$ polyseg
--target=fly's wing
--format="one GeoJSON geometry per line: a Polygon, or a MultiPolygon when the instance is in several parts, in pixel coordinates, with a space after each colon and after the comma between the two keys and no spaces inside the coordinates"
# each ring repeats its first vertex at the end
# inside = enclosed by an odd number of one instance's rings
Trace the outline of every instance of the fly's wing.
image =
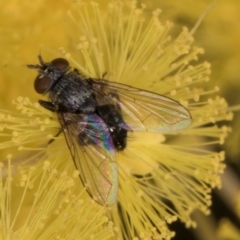
{"type": "Polygon", "coordinates": [[[123,128],[127,128],[136,131],[163,132],[168,132],[180,130],[186,128],[191,124],[192,120],[191,116],[187,109],[177,102],[167,97],[152,92],[146,91],[126,85],[108,81],[102,79],[96,80],[92,79],[89,80],[99,105],[112,104],[118,107],[127,126],[123,126],[123,128]]]}
{"type": "Polygon", "coordinates": [[[80,174],[80,178],[83,184],[86,188],[90,196],[97,202],[102,205],[109,206],[113,205],[117,197],[118,187],[118,177],[117,164],[115,158],[115,154],[114,147],[108,128],[101,118],[94,114],[93,115],[89,115],[66,113],[58,113],[58,117],[63,129],[67,144],[70,150],[74,163],[80,174]]]}

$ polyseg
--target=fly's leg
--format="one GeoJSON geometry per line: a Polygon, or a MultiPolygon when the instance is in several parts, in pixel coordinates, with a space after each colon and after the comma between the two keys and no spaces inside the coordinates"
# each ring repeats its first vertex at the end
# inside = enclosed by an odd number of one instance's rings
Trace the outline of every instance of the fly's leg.
{"type": "Polygon", "coordinates": [[[42,100],[40,100],[38,101],[40,105],[50,111],[55,112],[57,111],[57,108],[50,102],[42,100]]]}
{"type": "MultiPolygon", "coordinates": [[[[42,100],[39,100],[39,104],[43,107],[50,111],[55,112],[57,111],[56,107],[50,102],[42,100]]],[[[55,138],[57,137],[61,134],[62,130],[61,128],[56,135],[53,137],[55,138]]],[[[52,139],[50,140],[49,140],[48,144],[50,144],[56,139],[52,139]]]]}
{"type": "Polygon", "coordinates": [[[102,76],[103,80],[104,78],[107,74],[107,72],[104,72],[102,76]]]}
{"type": "Polygon", "coordinates": [[[49,139],[48,145],[50,145],[54,140],[55,142],[55,138],[59,136],[62,132],[64,130],[60,129],[59,130],[55,136],[54,135],[54,139],[53,137],[50,141],[49,139]]]}

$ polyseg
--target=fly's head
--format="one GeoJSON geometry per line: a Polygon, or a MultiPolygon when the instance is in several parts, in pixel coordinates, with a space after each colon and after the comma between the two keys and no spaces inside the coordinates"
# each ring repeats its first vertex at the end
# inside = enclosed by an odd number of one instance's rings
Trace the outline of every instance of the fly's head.
{"type": "Polygon", "coordinates": [[[28,68],[33,69],[38,69],[38,74],[34,82],[34,87],[36,92],[40,94],[44,94],[50,91],[52,86],[56,83],[56,81],[66,73],[69,69],[69,63],[66,59],[62,58],[57,58],[53,60],[50,62],[44,62],[41,56],[39,54],[38,58],[40,64],[32,65],[27,65],[28,68]]]}

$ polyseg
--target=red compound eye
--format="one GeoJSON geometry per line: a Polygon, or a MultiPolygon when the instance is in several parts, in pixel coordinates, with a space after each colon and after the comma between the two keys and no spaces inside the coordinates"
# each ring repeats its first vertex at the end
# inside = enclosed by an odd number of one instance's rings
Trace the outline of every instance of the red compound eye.
{"type": "Polygon", "coordinates": [[[37,76],[34,82],[34,87],[36,92],[40,94],[42,94],[46,92],[48,90],[52,83],[52,80],[51,79],[44,76],[43,77],[37,76]]]}
{"type": "Polygon", "coordinates": [[[66,70],[69,66],[69,63],[66,59],[62,58],[57,58],[51,61],[51,63],[56,67],[57,67],[58,70],[62,71],[66,70]]]}

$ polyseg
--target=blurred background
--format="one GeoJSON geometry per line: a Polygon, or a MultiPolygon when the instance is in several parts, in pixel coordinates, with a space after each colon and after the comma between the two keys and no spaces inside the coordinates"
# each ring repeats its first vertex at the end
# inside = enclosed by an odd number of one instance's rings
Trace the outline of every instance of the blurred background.
{"type": "MultiPolygon", "coordinates": [[[[26,64],[37,63],[37,56],[42,50],[47,61],[53,59],[58,53],[59,47],[72,48],[68,37],[67,16],[67,10],[73,2],[69,0],[54,1],[38,0],[32,1],[28,0],[20,2],[16,0],[2,0],[0,11],[1,20],[0,27],[0,82],[0,109],[14,109],[11,101],[19,96],[27,96],[36,102],[39,96],[33,91],[33,80],[36,73],[26,68],[26,64]]],[[[205,48],[205,54],[198,60],[211,62],[212,68],[211,80],[203,88],[212,89],[215,85],[220,87],[219,95],[224,96],[231,107],[240,105],[240,9],[240,0],[218,0],[204,19],[194,35],[195,45],[205,48]]],[[[234,240],[240,239],[240,160],[240,152],[239,148],[240,132],[238,125],[240,121],[240,114],[237,110],[231,124],[232,132],[226,142],[222,147],[226,152],[227,169],[223,175],[223,188],[219,191],[214,191],[213,196],[212,215],[203,217],[200,213],[196,212],[193,217],[198,223],[198,227],[194,229],[187,229],[178,222],[171,225],[171,229],[178,233],[174,239],[219,240],[234,240]]],[[[142,0],[141,3],[145,3],[149,14],[158,7],[162,10],[160,18],[163,22],[170,21],[174,23],[172,34],[173,38],[181,32],[183,26],[192,29],[200,16],[212,2],[208,0],[183,0],[179,1],[173,0],[142,0]]],[[[4,157],[5,152],[1,150],[0,156],[4,157]]]]}

